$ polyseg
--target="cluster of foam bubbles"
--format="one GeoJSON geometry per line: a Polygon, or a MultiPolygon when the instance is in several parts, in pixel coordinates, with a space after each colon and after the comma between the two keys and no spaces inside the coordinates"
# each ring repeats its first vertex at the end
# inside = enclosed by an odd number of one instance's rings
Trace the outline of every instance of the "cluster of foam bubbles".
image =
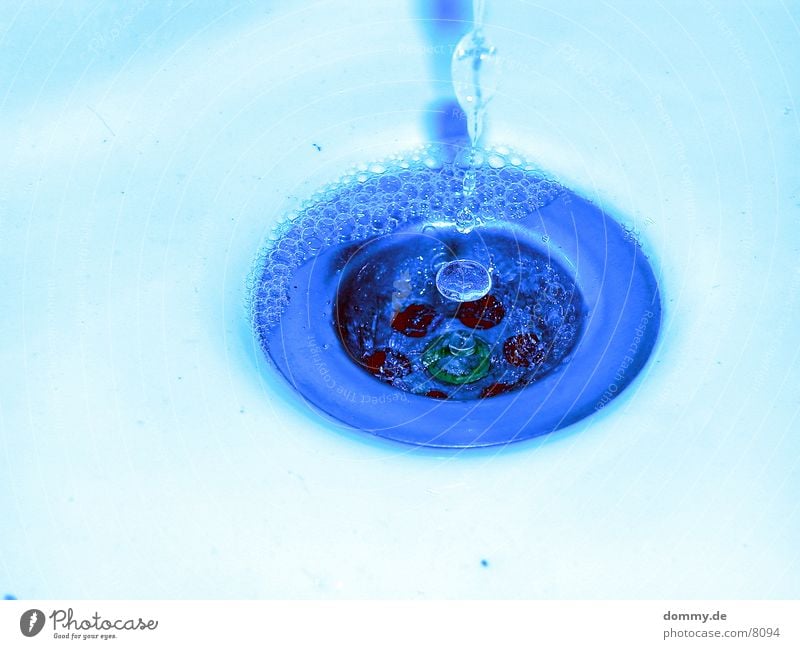
{"type": "Polygon", "coordinates": [[[292,274],[302,265],[333,246],[366,240],[413,224],[431,222],[456,225],[459,216],[467,203],[478,225],[496,220],[511,220],[524,217],[554,200],[563,190],[558,183],[548,178],[521,157],[505,149],[480,152],[469,160],[476,168],[478,179],[476,191],[470,197],[464,197],[463,178],[468,164],[464,155],[454,156],[445,149],[430,145],[410,155],[360,167],[313,195],[278,224],[268,244],[260,254],[249,282],[251,318],[262,342],[266,344],[266,334],[277,325],[289,301],[292,274]]]}

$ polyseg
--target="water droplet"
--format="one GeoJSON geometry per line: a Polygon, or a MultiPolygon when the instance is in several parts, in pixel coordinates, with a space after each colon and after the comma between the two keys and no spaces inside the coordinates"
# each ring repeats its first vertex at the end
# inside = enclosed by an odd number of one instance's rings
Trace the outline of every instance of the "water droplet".
{"type": "Polygon", "coordinates": [[[459,302],[471,302],[479,299],[486,295],[491,289],[492,284],[491,277],[485,267],[476,261],[460,259],[444,264],[438,271],[436,277],[436,286],[440,293],[447,299],[459,302]]]}

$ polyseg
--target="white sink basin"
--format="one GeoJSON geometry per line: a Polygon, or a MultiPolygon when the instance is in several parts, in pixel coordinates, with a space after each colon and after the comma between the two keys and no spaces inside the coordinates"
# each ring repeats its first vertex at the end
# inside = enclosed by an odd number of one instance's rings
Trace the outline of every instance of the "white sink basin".
{"type": "Polygon", "coordinates": [[[245,280],[253,258],[280,214],[351,166],[424,143],[426,108],[450,90],[430,76],[450,54],[421,29],[414,3],[355,3],[342,1],[304,5],[221,2],[201,8],[170,3],[135,3],[127,8],[80,3],[55,11],[31,4],[2,10],[6,43],[0,69],[0,295],[4,307],[0,325],[0,590],[20,598],[500,597],[563,598],[798,598],[800,589],[796,560],[800,545],[798,413],[800,292],[800,182],[796,174],[798,41],[792,22],[780,4],[671,3],[665,9],[632,2],[490,2],[486,19],[505,64],[489,118],[487,142],[513,146],[636,230],[660,280],[665,317],[653,359],[634,385],[602,411],[558,433],[509,448],[445,453],[376,441],[300,410],[290,390],[267,366],[247,324],[245,280]]]}

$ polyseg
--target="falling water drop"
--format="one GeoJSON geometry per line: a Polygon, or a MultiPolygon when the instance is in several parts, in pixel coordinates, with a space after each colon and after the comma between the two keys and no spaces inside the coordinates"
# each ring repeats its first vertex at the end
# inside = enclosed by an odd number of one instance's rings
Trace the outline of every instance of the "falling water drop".
{"type": "Polygon", "coordinates": [[[483,26],[483,18],[484,4],[483,0],[475,0],[473,7],[473,29],[462,37],[454,50],[451,65],[451,73],[454,91],[461,107],[466,116],[470,142],[463,182],[464,205],[456,218],[456,228],[464,234],[470,231],[478,224],[478,216],[470,206],[468,200],[475,194],[477,186],[477,151],[482,133],[486,107],[494,95],[497,84],[496,78],[498,69],[496,49],[486,38],[483,26]]]}
{"type": "Polygon", "coordinates": [[[472,145],[476,145],[481,137],[485,110],[495,93],[497,84],[497,59],[496,48],[487,40],[482,27],[471,30],[461,39],[454,50],[451,66],[452,79],[455,93],[460,105],[467,117],[468,131],[472,145]]]}

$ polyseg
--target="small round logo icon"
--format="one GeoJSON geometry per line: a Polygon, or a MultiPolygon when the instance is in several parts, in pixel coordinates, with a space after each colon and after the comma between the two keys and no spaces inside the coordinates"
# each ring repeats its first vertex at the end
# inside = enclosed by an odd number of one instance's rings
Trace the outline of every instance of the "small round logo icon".
{"type": "Polygon", "coordinates": [[[40,609],[29,609],[22,614],[20,618],[20,629],[23,635],[27,637],[32,637],[38,634],[43,629],[45,622],[45,615],[40,609]]]}

